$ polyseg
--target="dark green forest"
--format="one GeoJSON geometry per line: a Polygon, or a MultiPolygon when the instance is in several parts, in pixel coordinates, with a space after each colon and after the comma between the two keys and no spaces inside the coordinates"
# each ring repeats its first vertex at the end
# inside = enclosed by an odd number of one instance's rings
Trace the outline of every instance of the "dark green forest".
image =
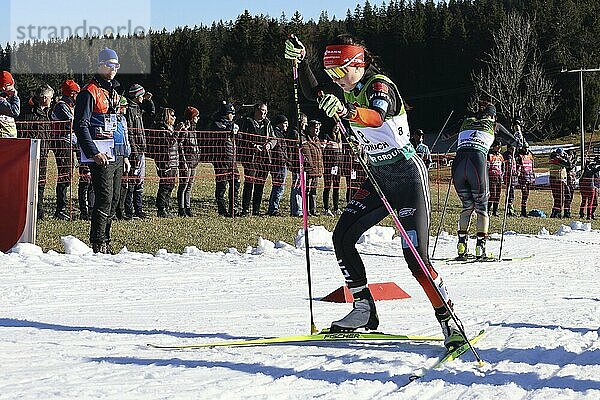
{"type": "MultiPolygon", "coordinates": [[[[348,12],[344,20],[331,19],[324,10],[318,21],[305,21],[298,12],[291,16],[282,15],[278,18],[251,15],[246,11],[234,21],[214,23],[210,26],[181,27],[171,32],[148,32],[151,43],[151,73],[143,75],[118,75],[118,79],[126,89],[133,83],[139,83],[154,94],[157,105],[174,107],[180,115],[187,104],[201,109],[202,124],[206,124],[222,99],[231,100],[239,110],[259,99],[269,102],[270,113],[294,114],[291,64],[282,57],[285,37],[294,32],[307,46],[311,64],[319,70],[323,50],[329,39],[341,33],[350,33],[363,40],[369,49],[378,56],[380,66],[397,84],[410,109],[409,115],[411,127],[419,127],[428,132],[438,132],[451,110],[457,120],[467,113],[467,106],[473,95],[472,73],[482,68],[482,60],[492,45],[492,33],[511,11],[523,14],[533,21],[541,61],[548,78],[553,81],[559,95],[559,106],[545,125],[545,136],[559,136],[577,131],[579,127],[579,74],[560,73],[564,69],[600,67],[600,0],[547,0],[451,0],[446,2],[393,0],[376,7],[367,2],[348,12]]],[[[585,74],[585,126],[589,131],[596,122],[600,105],[600,73],[585,74]]],[[[73,74],[47,75],[30,75],[16,74],[17,86],[23,98],[40,81],[58,88],[62,80],[73,74]]],[[[11,54],[16,50],[10,45],[1,49],[0,68],[10,70],[11,54]]],[[[36,54],[45,43],[23,43],[18,50],[36,54]]],[[[301,100],[304,110],[314,115],[314,106],[301,100]]],[[[88,78],[78,74],[73,77],[82,85],[88,78]]],[[[129,57],[121,55],[121,63],[136,62],[129,57]]]]}

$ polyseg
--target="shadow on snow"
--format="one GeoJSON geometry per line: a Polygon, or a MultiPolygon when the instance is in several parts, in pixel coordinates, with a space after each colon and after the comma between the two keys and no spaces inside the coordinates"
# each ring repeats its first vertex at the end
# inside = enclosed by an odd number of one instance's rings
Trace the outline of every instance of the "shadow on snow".
{"type": "Polygon", "coordinates": [[[71,326],[46,323],[34,321],[5,318],[0,318],[0,327],[23,328],[33,328],[42,330],[65,331],[70,331],[74,332],[81,331],[88,331],[97,333],[110,334],[148,335],[165,335],[180,338],[209,338],[232,339],[240,340],[247,339],[256,339],[254,338],[233,336],[228,334],[222,333],[207,334],[188,332],[181,332],[165,330],[140,330],[124,328],[107,328],[88,326],[71,326]]]}

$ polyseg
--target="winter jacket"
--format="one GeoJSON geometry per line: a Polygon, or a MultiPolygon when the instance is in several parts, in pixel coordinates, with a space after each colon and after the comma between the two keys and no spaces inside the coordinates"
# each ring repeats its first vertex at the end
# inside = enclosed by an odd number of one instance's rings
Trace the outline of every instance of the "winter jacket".
{"type": "Polygon", "coordinates": [[[123,135],[125,131],[123,127],[118,127],[126,119],[122,118],[116,118],[116,113],[118,106],[119,96],[116,90],[120,85],[116,80],[109,81],[99,75],[95,75],[85,87],[81,91],[76,98],[73,128],[77,136],[78,144],[84,154],[90,159],[99,152],[94,140],[103,139],[112,139],[114,142],[114,149],[117,156],[122,155],[128,146],[123,135]],[[106,118],[111,115],[115,115],[116,122],[117,126],[113,127],[106,124],[106,118]]]}
{"type": "Polygon", "coordinates": [[[289,162],[287,150],[286,136],[286,132],[282,131],[277,125],[273,130],[273,138],[267,141],[265,148],[269,152],[270,156],[270,162],[273,167],[277,167],[281,168],[287,166],[289,162]]]}
{"type": "Polygon", "coordinates": [[[177,125],[176,134],[178,136],[179,146],[179,163],[183,168],[184,164],[188,168],[192,169],[197,167],[200,161],[199,157],[200,151],[199,141],[197,135],[197,131],[193,130],[190,121],[185,121],[177,125]]]}
{"type": "Polygon", "coordinates": [[[567,156],[563,152],[563,156],[556,151],[553,151],[550,156],[549,165],[550,178],[554,179],[563,180],[566,184],[567,174],[567,168],[570,168],[571,164],[567,156]]]}
{"type": "MultiPolygon", "coordinates": [[[[237,147],[236,138],[239,128],[236,123],[223,117],[213,122],[210,127],[210,130],[213,131],[211,141],[213,147],[211,151],[214,152],[213,161],[213,165],[216,170],[225,170],[232,171],[237,168],[237,147]]],[[[220,173],[223,171],[218,171],[216,172],[220,173]]]]}
{"type": "Polygon", "coordinates": [[[0,138],[5,137],[17,137],[17,130],[15,120],[20,114],[20,100],[16,93],[15,95],[9,97],[3,92],[0,95],[0,138]]]}
{"type": "Polygon", "coordinates": [[[266,164],[270,164],[270,150],[266,149],[265,145],[269,139],[273,138],[273,128],[268,117],[261,121],[257,121],[251,117],[247,117],[241,120],[240,126],[239,155],[238,159],[243,163],[266,164]]]}
{"type": "Polygon", "coordinates": [[[525,154],[517,154],[517,164],[519,180],[519,184],[523,185],[526,184],[531,184],[535,183],[534,162],[534,158],[533,154],[529,151],[525,154]]]}
{"type": "Polygon", "coordinates": [[[502,181],[504,174],[504,159],[503,155],[498,152],[490,151],[488,155],[488,173],[490,180],[497,180],[502,181]]]}
{"type": "Polygon", "coordinates": [[[18,133],[19,137],[23,137],[36,139],[40,139],[48,141],[52,138],[52,124],[48,121],[51,121],[50,115],[51,111],[50,108],[41,108],[38,101],[33,96],[24,107],[20,116],[20,120],[25,121],[21,125],[18,133]]]}
{"type": "Polygon", "coordinates": [[[323,161],[322,146],[321,142],[318,137],[308,137],[302,144],[302,152],[304,159],[304,166],[306,173],[309,177],[319,177],[323,175],[324,167],[323,161]]]}
{"type": "Polygon", "coordinates": [[[154,126],[153,139],[155,150],[154,159],[157,169],[164,170],[173,168],[177,169],[179,165],[179,144],[177,135],[174,130],[173,126],[167,125],[163,123],[156,123],[154,126]]]}
{"type": "Polygon", "coordinates": [[[146,151],[146,136],[144,130],[143,111],[140,105],[134,101],[130,101],[127,110],[126,115],[129,137],[131,146],[131,150],[133,157],[144,154],[146,151]]]}
{"type": "Polygon", "coordinates": [[[68,143],[73,142],[74,145],[76,142],[72,129],[72,122],[74,118],[74,110],[75,102],[69,97],[63,96],[56,104],[51,114],[51,119],[54,121],[60,121],[65,123],[54,123],[54,138],[68,143]]]}

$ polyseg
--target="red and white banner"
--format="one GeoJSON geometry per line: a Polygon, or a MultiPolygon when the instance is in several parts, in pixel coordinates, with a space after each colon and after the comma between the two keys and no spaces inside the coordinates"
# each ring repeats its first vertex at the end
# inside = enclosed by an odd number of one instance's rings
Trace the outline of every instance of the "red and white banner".
{"type": "Polygon", "coordinates": [[[5,252],[9,250],[16,244],[22,242],[35,243],[35,238],[37,211],[37,189],[39,162],[40,155],[39,140],[1,138],[0,143],[0,251],[5,252]]]}

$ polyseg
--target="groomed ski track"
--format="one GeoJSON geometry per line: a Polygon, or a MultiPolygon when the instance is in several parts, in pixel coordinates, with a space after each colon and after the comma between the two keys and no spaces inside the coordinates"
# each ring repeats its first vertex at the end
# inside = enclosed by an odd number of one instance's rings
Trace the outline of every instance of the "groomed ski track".
{"type": "MultiPolygon", "coordinates": [[[[328,343],[240,348],[213,348],[179,351],[150,350],[145,343],[179,344],[308,334],[309,327],[304,250],[285,246],[274,249],[264,241],[250,253],[206,253],[190,247],[182,254],[144,254],[124,252],[114,256],[43,254],[24,246],[19,253],[0,254],[0,399],[56,399],[77,398],[152,399],[187,398],[212,399],[595,399],[600,398],[600,303],[598,283],[600,231],[574,231],[548,239],[508,234],[505,239],[503,257],[534,253],[534,258],[502,264],[492,263],[453,265],[435,264],[447,284],[457,312],[471,336],[484,326],[487,335],[476,346],[487,365],[480,370],[469,353],[403,388],[412,373],[435,361],[441,349],[437,343],[328,343]]],[[[385,257],[400,254],[400,240],[390,240],[381,232],[375,232],[358,246],[364,258],[370,282],[394,281],[413,297],[405,300],[377,302],[383,332],[403,334],[440,335],[431,308],[401,257],[385,257]]],[[[318,231],[310,241],[320,248],[311,250],[315,297],[323,297],[343,283],[326,233],[318,231]]],[[[320,329],[349,310],[351,306],[317,301],[315,305],[316,324],[320,329]]],[[[437,255],[448,258],[454,254],[456,237],[448,236],[439,240],[437,255]]],[[[497,254],[500,243],[489,241],[489,250],[497,254]]]]}

